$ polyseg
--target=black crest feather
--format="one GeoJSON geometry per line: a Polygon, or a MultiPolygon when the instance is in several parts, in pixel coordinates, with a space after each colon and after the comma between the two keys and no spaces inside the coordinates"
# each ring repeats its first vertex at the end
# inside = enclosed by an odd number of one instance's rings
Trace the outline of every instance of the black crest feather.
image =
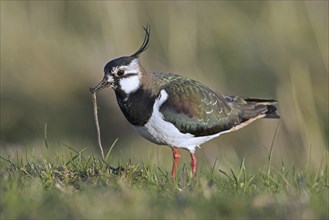
{"type": "Polygon", "coordinates": [[[150,27],[148,24],[145,28],[144,26],[143,28],[145,32],[145,35],[144,40],[141,46],[135,53],[130,56],[135,57],[137,58],[142,52],[146,50],[149,44],[150,34],[150,27]]]}

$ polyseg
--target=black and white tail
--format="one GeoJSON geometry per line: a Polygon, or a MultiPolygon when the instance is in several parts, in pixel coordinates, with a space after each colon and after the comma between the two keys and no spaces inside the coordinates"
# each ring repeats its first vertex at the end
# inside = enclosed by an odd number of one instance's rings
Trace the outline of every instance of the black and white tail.
{"type": "Polygon", "coordinates": [[[247,103],[247,105],[252,106],[254,112],[256,111],[263,112],[261,113],[266,115],[265,116],[264,118],[276,119],[280,118],[280,115],[278,113],[277,106],[277,102],[276,100],[268,99],[250,98],[246,98],[244,99],[247,103]]]}

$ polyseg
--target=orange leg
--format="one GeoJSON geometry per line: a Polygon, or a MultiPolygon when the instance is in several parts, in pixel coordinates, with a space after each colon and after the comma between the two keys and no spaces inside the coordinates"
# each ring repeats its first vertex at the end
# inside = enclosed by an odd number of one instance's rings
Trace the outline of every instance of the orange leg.
{"type": "Polygon", "coordinates": [[[172,178],[175,179],[176,177],[176,173],[178,165],[179,159],[181,156],[179,152],[177,147],[173,147],[172,149],[173,153],[173,160],[174,158],[172,169],[172,178]]]}
{"type": "Polygon", "coordinates": [[[190,152],[191,160],[192,175],[194,177],[196,175],[197,161],[196,157],[194,153],[195,152],[190,152]]]}

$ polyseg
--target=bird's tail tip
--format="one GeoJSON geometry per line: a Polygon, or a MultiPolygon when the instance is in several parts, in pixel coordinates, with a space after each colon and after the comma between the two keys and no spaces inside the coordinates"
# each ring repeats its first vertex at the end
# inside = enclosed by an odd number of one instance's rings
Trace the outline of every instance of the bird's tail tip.
{"type": "Polygon", "coordinates": [[[273,104],[265,105],[267,106],[267,110],[265,118],[274,119],[276,119],[280,118],[276,104],[277,103],[273,104]]]}
{"type": "Polygon", "coordinates": [[[245,101],[250,102],[257,103],[257,105],[265,106],[267,107],[267,111],[265,112],[266,116],[263,118],[276,119],[281,118],[278,112],[277,103],[277,101],[273,99],[268,99],[250,98],[246,98],[245,101]]]}

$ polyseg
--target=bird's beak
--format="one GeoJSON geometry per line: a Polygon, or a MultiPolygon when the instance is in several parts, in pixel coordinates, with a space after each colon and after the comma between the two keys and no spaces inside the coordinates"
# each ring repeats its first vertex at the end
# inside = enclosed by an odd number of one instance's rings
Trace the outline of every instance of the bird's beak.
{"type": "Polygon", "coordinates": [[[108,76],[104,76],[104,78],[93,88],[89,88],[90,92],[95,92],[95,93],[105,88],[110,87],[111,87],[113,82],[111,79],[110,81],[108,76]]]}

